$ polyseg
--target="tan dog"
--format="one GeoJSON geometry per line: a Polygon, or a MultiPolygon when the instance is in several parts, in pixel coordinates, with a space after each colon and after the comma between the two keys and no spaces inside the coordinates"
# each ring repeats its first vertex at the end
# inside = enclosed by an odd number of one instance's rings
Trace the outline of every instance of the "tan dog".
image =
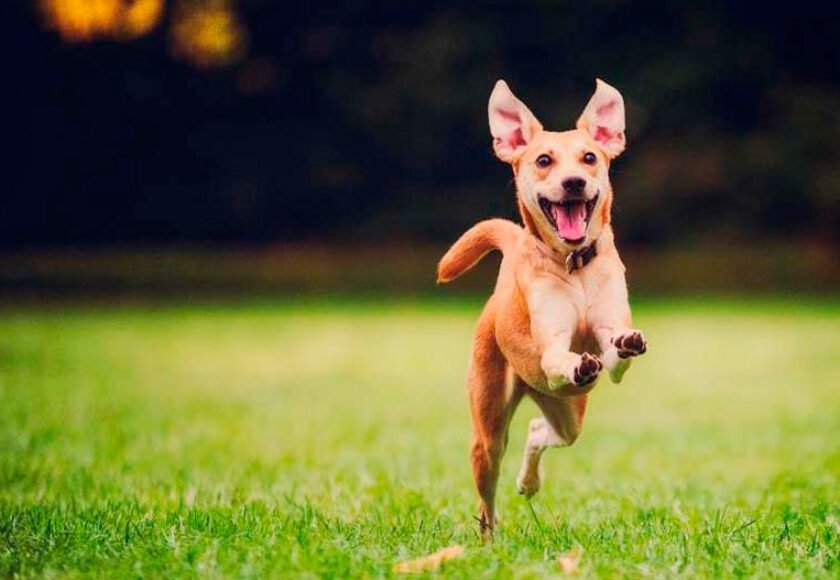
{"type": "Polygon", "coordinates": [[[502,251],[503,257],[495,290],[479,318],[468,376],[468,386],[474,429],[471,453],[472,470],[480,498],[479,519],[483,534],[490,536],[495,524],[494,496],[510,420],[523,396],[532,396],[545,417],[532,420],[517,485],[519,492],[530,498],[540,487],[540,457],[546,448],[572,445],[580,433],[589,393],[605,366],[614,382],[619,382],[634,357],[647,351],[643,334],[632,327],[623,265],[615,247],[609,219],[613,193],[608,175],[610,161],[625,149],[624,100],[617,90],[598,79],[596,91],[571,132],[546,132],[528,108],[514,96],[504,81],[497,82],[489,101],[489,122],[496,156],[512,166],[524,228],[502,219],[482,221],[465,233],[442,258],[438,270],[438,282],[447,282],[462,274],[494,248],[502,251]]]}

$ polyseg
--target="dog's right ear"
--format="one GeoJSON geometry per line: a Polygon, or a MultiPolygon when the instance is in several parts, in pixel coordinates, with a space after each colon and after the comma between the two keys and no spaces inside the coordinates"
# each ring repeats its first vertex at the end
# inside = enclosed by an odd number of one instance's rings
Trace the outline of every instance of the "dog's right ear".
{"type": "Polygon", "coordinates": [[[488,107],[490,131],[493,138],[493,147],[498,158],[505,162],[512,163],[520,156],[528,143],[543,129],[541,125],[531,112],[511,91],[505,81],[498,80],[491,94],[488,107]]]}

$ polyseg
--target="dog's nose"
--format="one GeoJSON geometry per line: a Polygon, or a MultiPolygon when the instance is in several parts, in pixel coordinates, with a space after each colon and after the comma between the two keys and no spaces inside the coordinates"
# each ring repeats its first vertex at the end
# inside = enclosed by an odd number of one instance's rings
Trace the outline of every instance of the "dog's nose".
{"type": "Polygon", "coordinates": [[[586,185],[586,180],[582,178],[578,177],[570,177],[563,180],[561,184],[565,192],[570,195],[581,195],[583,192],[586,185]]]}

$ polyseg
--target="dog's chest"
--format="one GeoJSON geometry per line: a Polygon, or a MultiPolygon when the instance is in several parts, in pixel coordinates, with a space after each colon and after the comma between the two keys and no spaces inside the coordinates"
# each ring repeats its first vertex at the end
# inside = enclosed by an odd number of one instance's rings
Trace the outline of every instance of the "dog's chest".
{"type": "MultiPolygon", "coordinates": [[[[537,387],[546,382],[540,363],[542,349],[534,336],[530,311],[522,293],[506,285],[507,292],[500,292],[497,297],[500,307],[496,323],[497,341],[505,357],[520,377],[533,386],[537,387]]],[[[569,325],[573,330],[570,350],[577,353],[588,352],[597,352],[597,345],[588,326],[586,314],[587,308],[587,299],[585,287],[578,275],[569,276],[565,275],[563,277],[549,276],[555,300],[547,303],[545,308],[561,310],[565,313],[574,313],[574,318],[569,325]]]]}
{"type": "MultiPolygon", "coordinates": [[[[579,276],[569,276],[562,285],[563,289],[563,295],[567,302],[573,306],[577,316],[575,332],[572,337],[571,351],[576,352],[583,352],[587,350],[592,351],[589,348],[592,337],[587,318],[587,305],[588,303],[586,289],[579,276]]],[[[562,308],[559,304],[555,308],[562,308]]]]}

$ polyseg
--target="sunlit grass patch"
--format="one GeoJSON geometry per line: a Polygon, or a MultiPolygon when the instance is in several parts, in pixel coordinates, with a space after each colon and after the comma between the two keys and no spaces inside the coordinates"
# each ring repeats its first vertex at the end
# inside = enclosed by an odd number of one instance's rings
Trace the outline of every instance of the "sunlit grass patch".
{"type": "Polygon", "coordinates": [[[515,493],[513,482],[533,405],[524,404],[515,420],[500,485],[501,526],[494,546],[481,546],[472,517],[476,503],[466,457],[470,426],[463,381],[472,331],[481,302],[318,302],[280,304],[5,310],[0,329],[0,574],[94,573],[109,575],[273,575],[310,573],[338,577],[391,575],[393,564],[460,543],[464,557],[443,564],[443,574],[464,577],[558,574],[557,555],[581,547],[580,572],[601,575],[732,575],[837,577],[840,546],[840,452],[837,441],[840,400],[840,309],[836,303],[647,301],[636,308],[636,324],[645,330],[652,346],[619,387],[604,382],[595,390],[583,436],[573,448],[546,454],[547,483],[530,505],[515,493]]]}

